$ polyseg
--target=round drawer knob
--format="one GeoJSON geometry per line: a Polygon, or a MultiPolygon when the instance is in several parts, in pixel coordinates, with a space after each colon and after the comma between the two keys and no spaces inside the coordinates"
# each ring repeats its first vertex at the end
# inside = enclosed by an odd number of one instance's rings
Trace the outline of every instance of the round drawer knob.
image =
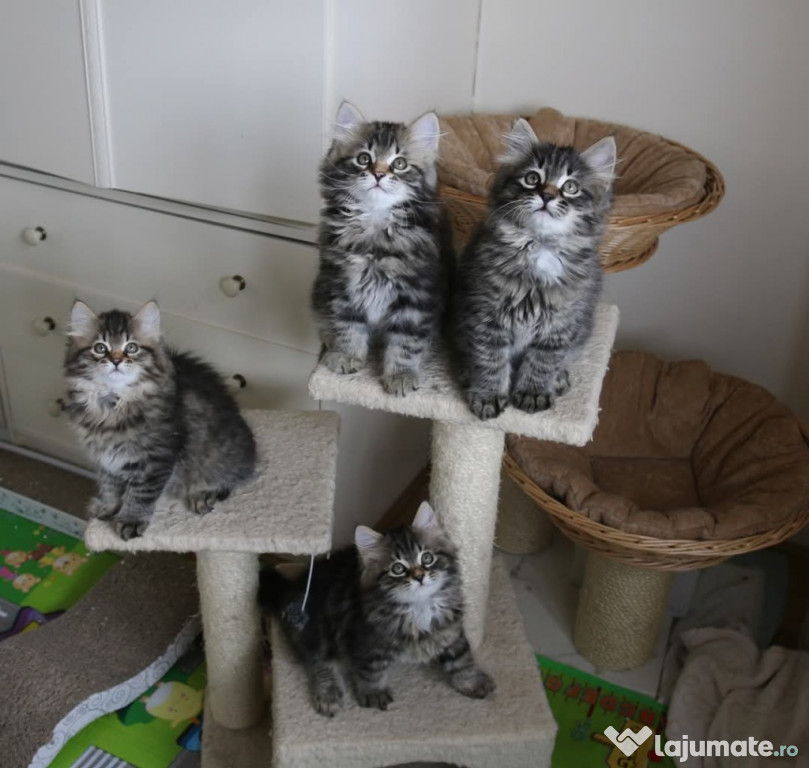
{"type": "Polygon", "coordinates": [[[227,387],[233,394],[248,386],[245,377],[237,373],[227,378],[225,382],[227,387]]]}
{"type": "Polygon", "coordinates": [[[222,277],[219,282],[220,289],[227,297],[235,297],[246,288],[246,282],[244,278],[238,275],[222,277]]]}
{"type": "Polygon", "coordinates": [[[56,328],[56,324],[52,317],[46,316],[46,317],[35,319],[32,324],[33,329],[37,335],[45,336],[56,328]]]}
{"type": "Polygon", "coordinates": [[[65,404],[63,398],[57,398],[57,399],[50,401],[47,408],[49,415],[55,418],[60,416],[65,409],[65,404]]]}
{"type": "Polygon", "coordinates": [[[26,242],[31,245],[37,245],[47,239],[47,231],[41,226],[31,228],[27,228],[23,231],[22,236],[25,241],[26,242]]]}

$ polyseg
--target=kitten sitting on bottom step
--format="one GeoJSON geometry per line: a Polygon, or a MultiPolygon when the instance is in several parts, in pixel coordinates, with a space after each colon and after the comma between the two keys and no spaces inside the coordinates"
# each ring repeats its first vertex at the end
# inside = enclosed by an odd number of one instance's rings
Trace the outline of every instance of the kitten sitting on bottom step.
{"type": "Polygon", "coordinates": [[[306,572],[291,583],[272,570],[262,571],[259,597],[264,612],[276,614],[309,676],[315,709],[321,714],[332,717],[343,705],[346,683],[353,691],[360,706],[386,709],[394,699],[387,682],[387,669],[398,660],[437,663],[443,669],[451,686],[466,696],[483,699],[496,689],[492,678],[477,666],[463,628],[463,602],[455,550],[439,527],[432,509],[425,501],[411,524],[382,534],[360,525],[355,532],[355,545],[314,560],[309,596],[303,606],[307,582],[306,572]]]}

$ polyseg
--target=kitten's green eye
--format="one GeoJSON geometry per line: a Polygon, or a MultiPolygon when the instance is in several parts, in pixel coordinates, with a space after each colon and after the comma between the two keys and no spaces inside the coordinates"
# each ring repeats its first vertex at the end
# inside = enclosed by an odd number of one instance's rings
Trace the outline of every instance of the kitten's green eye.
{"type": "Polygon", "coordinates": [[[540,175],[536,172],[532,171],[526,174],[523,181],[525,185],[530,187],[534,187],[538,184],[540,180],[540,175]]]}
{"type": "Polygon", "coordinates": [[[423,552],[421,556],[421,562],[423,566],[429,566],[433,564],[435,560],[435,558],[433,554],[429,552],[423,552]]]}
{"type": "Polygon", "coordinates": [[[404,157],[397,157],[392,161],[391,166],[395,171],[401,171],[407,168],[408,164],[404,157]]]}
{"type": "Polygon", "coordinates": [[[371,160],[371,155],[367,152],[361,152],[357,155],[356,160],[357,164],[364,167],[370,164],[371,160]]]}
{"type": "Polygon", "coordinates": [[[580,191],[580,186],[576,181],[572,180],[568,180],[563,184],[562,189],[563,194],[571,196],[577,195],[580,191]]]}
{"type": "Polygon", "coordinates": [[[391,574],[395,576],[399,577],[403,576],[406,572],[405,566],[401,563],[397,562],[392,565],[390,569],[391,574]]]}
{"type": "Polygon", "coordinates": [[[130,342],[125,346],[124,351],[126,355],[132,355],[138,352],[139,348],[138,343],[130,342]]]}
{"type": "Polygon", "coordinates": [[[101,355],[105,355],[108,350],[107,346],[103,343],[99,342],[93,346],[93,350],[96,354],[101,355]]]}

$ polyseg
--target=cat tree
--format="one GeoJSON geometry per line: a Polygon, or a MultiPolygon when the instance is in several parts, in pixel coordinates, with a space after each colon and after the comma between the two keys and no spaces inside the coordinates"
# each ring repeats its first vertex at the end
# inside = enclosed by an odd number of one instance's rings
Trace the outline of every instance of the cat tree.
{"type": "Polygon", "coordinates": [[[528,644],[507,575],[499,561],[491,562],[505,432],[582,445],[590,439],[597,420],[599,396],[619,319],[616,307],[599,305],[593,334],[570,371],[572,387],[549,411],[530,415],[509,407],[496,419],[482,422],[472,415],[452,379],[444,356],[436,350],[426,362],[421,389],[401,399],[384,393],[372,369],[340,376],[319,365],[309,379],[311,397],[433,420],[431,502],[444,529],[457,545],[466,605],[465,628],[483,667],[494,677],[498,687],[492,698],[480,701],[463,698],[431,669],[395,668],[390,679],[395,702],[387,712],[359,708],[352,702],[329,722],[313,711],[304,676],[277,627],[273,628],[273,768],[373,768],[412,760],[443,761],[475,768],[549,767],[557,729],[541,687],[532,650],[528,644]]]}
{"type": "Polygon", "coordinates": [[[402,399],[385,394],[371,371],[339,376],[319,366],[309,379],[311,397],[433,420],[431,501],[444,528],[457,545],[467,608],[466,627],[482,666],[496,679],[497,692],[483,701],[460,696],[433,668],[394,668],[390,681],[395,700],[387,712],[360,708],[349,698],[346,708],[330,721],[316,714],[311,705],[306,677],[276,625],[272,627],[272,736],[267,738],[261,668],[261,633],[257,602],[258,552],[317,554],[330,549],[337,438],[337,415],[330,412],[245,412],[256,436],[260,454],[255,479],[203,518],[161,501],[143,537],[123,542],[106,522],[92,521],[84,534],[88,547],[95,550],[195,552],[209,677],[203,745],[203,768],[267,768],[271,761],[273,768],[371,768],[416,760],[460,763],[471,768],[516,768],[549,766],[557,728],[544,695],[506,571],[498,561],[492,562],[492,548],[505,432],[510,432],[580,445],[588,441],[597,421],[599,394],[618,322],[618,309],[603,304],[597,309],[594,333],[570,371],[572,387],[549,411],[531,415],[509,408],[496,419],[481,423],[470,413],[439,350],[427,361],[422,388],[402,399]]]}
{"type": "Polygon", "coordinates": [[[318,554],[330,550],[336,467],[338,416],[332,412],[247,410],[243,413],[255,436],[258,450],[256,472],[252,481],[236,491],[207,515],[201,516],[188,512],[181,504],[160,499],[152,521],[143,536],[123,542],[108,522],[93,519],[84,532],[88,549],[135,553],[148,551],[195,552],[208,677],[206,709],[220,725],[233,729],[245,728],[261,721],[265,708],[261,664],[262,630],[257,597],[260,553],[318,554]]]}

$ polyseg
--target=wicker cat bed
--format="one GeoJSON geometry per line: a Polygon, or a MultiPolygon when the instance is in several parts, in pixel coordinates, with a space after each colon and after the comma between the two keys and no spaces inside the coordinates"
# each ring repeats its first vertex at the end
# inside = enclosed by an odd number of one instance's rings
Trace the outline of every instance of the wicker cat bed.
{"type": "MultiPolygon", "coordinates": [[[[718,205],[724,194],[724,182],[721,174],[713,164],[689,148],[659,136],[620,125],[564,116],[556,110],[544,108],[528,119],[540,139],[582,150],[607,134],[615,137],[618,149],[616,196],[600,251],[605,272],[615,272],[639,265],[651,257],[657,247],[659,235],[672,226],[704,216],[718,205]]],[[[440,193],[452,213],[457,248],[464,245],[486,213],[485,197],[503,147],[502,137],[510,128],[515,115],[465,115],[442,118],[441,156],[439,169],[440,193]]]]}
{"type": "Polygon", "coordinates": [[[567,536],[592,551],[647,570],[678,571],[712,566],[731,556],[773,545],[793,535],[809,522],[809,434],[788,409],[762,388],[734,377],[715,373],[702,361],[667,363],[640,351],[614,353],[602,390],[600,420],[591,442],[580,448],[510,435],[505,467],[511,477],[552,519],[567,536]]]}

